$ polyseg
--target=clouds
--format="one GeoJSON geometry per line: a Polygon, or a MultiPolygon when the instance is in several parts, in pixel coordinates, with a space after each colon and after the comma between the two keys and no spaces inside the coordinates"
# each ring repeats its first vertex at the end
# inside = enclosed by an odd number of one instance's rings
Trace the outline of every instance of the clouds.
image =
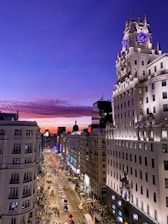
{"type": "Polygon", "coordinates": [[[43,100],[42,99],[38,100],[29,102],[17,101],[6,101],[0,100],[0,110],[8,112],[14,112],[18,111],[22,119],[23,118],[35,118],[33,117],[40,118],[62,118],[60,117],[70,118],[87,116],[91,116],[91,107],[87,106],[73,105],[65,101],[59,100],[43,100]]]}

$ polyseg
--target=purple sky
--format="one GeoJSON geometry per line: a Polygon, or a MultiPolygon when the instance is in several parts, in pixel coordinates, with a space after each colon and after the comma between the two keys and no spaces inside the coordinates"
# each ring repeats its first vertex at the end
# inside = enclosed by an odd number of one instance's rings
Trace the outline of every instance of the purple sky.
{"type": "Polygon", "coordinates": [[[72,127],[76,119],[79,127],[87,127],[91,122],[91,109],[94,102],[98,100],[103,96],[105,100],[111,100],[112,90],[115,83],[115,64],[116,54],[120,51],[125,22],[126,20],[131,19],[132,12],[134,11],[135,17],[147,15],[151,28],[154,44],[160,41],[163,52],[168,52],[168,26],[167,21],[168,3],[164,0],[156,1],[150,0],[142,1],[120,0],[116,1],[108,0],[6,0],[0,2],[0,72],[1,76],[0,97],[0,110],[4,112],[10,111],[15,112],[19,109],[20,115],[20,119],[36,120],[41,128],[48,128],[61,126],[72,127]]]}

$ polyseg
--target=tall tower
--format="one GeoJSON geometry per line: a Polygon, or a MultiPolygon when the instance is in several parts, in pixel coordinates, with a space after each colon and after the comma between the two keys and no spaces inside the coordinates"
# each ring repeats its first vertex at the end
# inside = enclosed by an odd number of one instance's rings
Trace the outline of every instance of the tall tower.
{"type": "Polygon", "coordinates": [[[133,14],[131,21],[126,22],[123,35],[121,51],[117,56],[116,63],[116,82],[112,97],[113,113],[113,126],[106,127],[107,151],[107,169],[108,205],[121,223],[139,223],[148,224],[157,223],[164,224],[168,223],[168,135],[168,98],[167,94],[168,90],[168,54],[162,54],[159,42],[155,50],[152,39],[152,35],[146,15],[143,20],[139,16],[136,22],[133,14]]]}

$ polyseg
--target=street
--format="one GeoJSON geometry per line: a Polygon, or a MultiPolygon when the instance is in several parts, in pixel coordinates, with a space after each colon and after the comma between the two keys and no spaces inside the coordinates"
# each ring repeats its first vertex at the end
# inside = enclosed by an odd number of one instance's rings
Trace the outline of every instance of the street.
{"type": "Polygon", "coordinates": [[[38,200],[37,213],[36,211],[37,217],[37,223],[48,224],[53,224],[54,222],[59,224],[63,224],[67,222],[70,223],[69,216],[72,213],[72,218],[75,223],[82,223],[84,218],[83,219],[83,215],[87,212],[85,208],[79,209],[80,200],[75,190],[75,184],[71,183],[68,178],[65,174],[59,167],[59,161],[57,161],[56,156],[49,151],[44,153],[44,162],[42,166],[42,173],[39,177],[38,181],[37,202],[38,200]],[[64,200],[67,200],[67,205],[68,209],[66,212],[64,209],[65,203],[64,205],[64,200]]]}
{"type": "Polygon", "coordinates": [[[67,170],[62,167],[61,162],[59,155],[48,149],[44,151],[44,156],[42,162],[41,161],[40,173],[38,177],[37,195],[36,222],[38,224],[80,224],[87,223],[84,220],[84,214],[90,214],[92,220],[94,224],[97,219],[97,223],[104,224],[109,224],[114,223],[112,218],[108,212],[104,208],[104,207],[93,198],[91,198],[83,192],[82,195],[78,194],[77,190],[83,183],[76,184],[79,182],[75,182],[69,181],[73,179],[71,175],[67,170]]]}

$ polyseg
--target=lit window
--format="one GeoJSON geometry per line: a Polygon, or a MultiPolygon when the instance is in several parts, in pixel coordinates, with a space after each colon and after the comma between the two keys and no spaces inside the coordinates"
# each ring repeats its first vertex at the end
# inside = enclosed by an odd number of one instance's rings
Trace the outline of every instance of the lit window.
{"type": "Polygon", "coordinates": [[[133,215],[133,219],[136,220],[138,220],[138,216],[135,212],[133,215]]]}
{"type": "Polygon", "coordinates": [[[122,205],[122,201],[120,199],[118,202],[119,207],[120,206],[122,205]]]}
{"type": "Polygon", "coordinates": [[[161,137],[163,138],[167,138],[167,131],[166,130],[162,130],[161,137]]]}
{"type": "Polygon", "coordinates": [[[115,200],[115,195],[112,195],[112,200],[115,200]]]}

